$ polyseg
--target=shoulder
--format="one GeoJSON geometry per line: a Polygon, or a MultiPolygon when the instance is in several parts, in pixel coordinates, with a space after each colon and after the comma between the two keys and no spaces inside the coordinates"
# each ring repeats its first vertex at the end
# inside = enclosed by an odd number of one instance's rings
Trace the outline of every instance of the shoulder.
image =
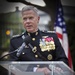
{"type": "Polygon", "coordinates": [[[20,38],[20,37],[19,33],[18,35],[13,35],[11,39],[10,38],[10,42],[16,42],[16,40],[20,38]]]}
{"type": "Polygon", "coordinates": [[[54,31],[41,31],[42,33],[47,34],[56,34],[56,32],[54,31]]]}
{"type": "Polygon", "coordinates": [[[19,34],[15,35],[13,35],[12,38],[13,39],[21,37],[21,35],[19,34]]]}
{"type": "Polygon", "coordinates": [[[21,36],[19,35],[18,33],[17,35],[13,35],[12,38],[17,38],[21,36]]]}
{"type": "Polygon", "coordinates": [[[24,34],[20,34],[14,35],[12,36],[11,40],[14,40],[22,38],[22,36],[25,34],[23,33],[24,34]]]}
{"type": "Polygon", "coordinates": [[[57,38],[57,35],[55,31],[41,31],[41,32],[43,36],[47,36],[57,38]]]}
{"type": "Polygon", "coordinates": [[[48,33],[55,33],[55,31],[45,31],[48,33]]]}

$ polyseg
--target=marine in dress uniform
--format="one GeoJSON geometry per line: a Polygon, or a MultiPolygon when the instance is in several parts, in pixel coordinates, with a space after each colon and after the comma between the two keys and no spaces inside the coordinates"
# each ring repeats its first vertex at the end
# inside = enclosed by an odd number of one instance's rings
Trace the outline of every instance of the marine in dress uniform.
{"type": "Polygon", "coordinates": [[[18,58],[16,54],[17,52],[11,54],[10,56],[10,60],[14,61],[12,60],[19,61],[62,61],[67,64],[68,64],[68,60],[60,43],[57,37],[57,36],[54,31],[46,32],[48,31],[40,31],[38,28],[38,31],[34,33],[28,33],[27,31],[21,35],[16,36],[11,39],[10,42],[10,52],[11,52],[17,49],[21,46],[24,41],[23,40],[26,36],[30,36],[31,38],[30,44],[34,47],[33,48],[32,50],[28,45],[25,45],[25,47],[22,51],[19,57],[18,58]]]}

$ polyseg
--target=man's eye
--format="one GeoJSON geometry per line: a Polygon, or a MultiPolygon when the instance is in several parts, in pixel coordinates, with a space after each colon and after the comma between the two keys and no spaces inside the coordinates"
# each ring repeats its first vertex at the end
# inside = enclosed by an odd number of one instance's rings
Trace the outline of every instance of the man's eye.
{"type": "Polygon", "coordinates": [[[33,17],[28,18],[31,19],[33,19],[33,17]]]}
{"type": "Polygon", "coordinates": [[[27,20],[27,18],[23,18],[23,20],[27,20]]]}

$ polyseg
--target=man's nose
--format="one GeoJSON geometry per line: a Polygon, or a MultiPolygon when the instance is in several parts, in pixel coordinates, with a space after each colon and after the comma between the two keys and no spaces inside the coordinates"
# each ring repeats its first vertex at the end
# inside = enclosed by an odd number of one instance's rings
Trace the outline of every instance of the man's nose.
{"type": "Polygon", "coordinates": [[[26,22],[30,22],[29,18],[28,20],[27,18],[26,22]]]}

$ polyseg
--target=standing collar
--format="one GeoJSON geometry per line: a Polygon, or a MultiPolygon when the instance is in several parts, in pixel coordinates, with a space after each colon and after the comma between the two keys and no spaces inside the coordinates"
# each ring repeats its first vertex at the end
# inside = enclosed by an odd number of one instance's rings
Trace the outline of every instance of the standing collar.
{"type": "Polygon", "coordinates": [[[32,37],[35,37],[39,35],[40,31],[41,30],[37,29],[39,30],[33,33],[30,33],[26,31],[26,34],[32,37]]]}

